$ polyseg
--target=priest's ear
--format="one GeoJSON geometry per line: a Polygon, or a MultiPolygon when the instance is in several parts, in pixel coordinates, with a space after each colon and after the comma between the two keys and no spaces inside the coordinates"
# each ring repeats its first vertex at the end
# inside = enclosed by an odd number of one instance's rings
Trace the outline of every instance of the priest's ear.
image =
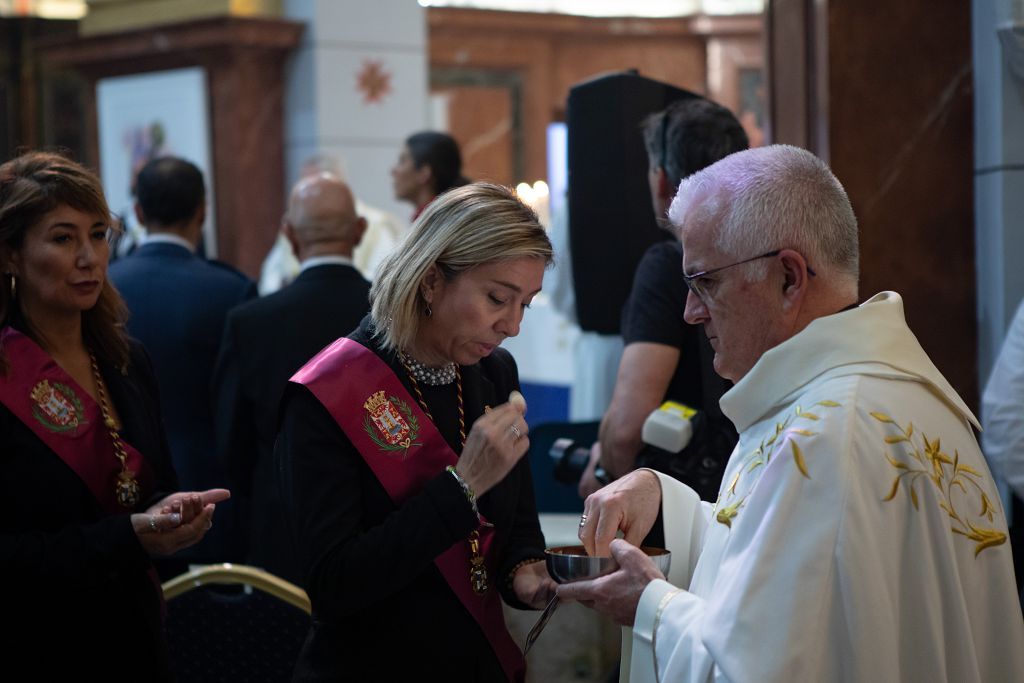
{"type": "Polygon", "coordinates": [[[810,280],[814,275],[814,271],[807,263],[805,258],[800,252],[790,249],[784,249],[779,252],[778,257],[783,269],[782,294],[784,300],[794,304],[799,304],[807,294],[810,280]]]}

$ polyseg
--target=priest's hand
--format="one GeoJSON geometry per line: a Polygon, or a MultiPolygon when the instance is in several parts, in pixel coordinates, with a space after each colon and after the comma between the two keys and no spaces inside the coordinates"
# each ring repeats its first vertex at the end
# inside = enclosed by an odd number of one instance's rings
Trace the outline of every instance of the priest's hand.
{"type": "Polygon", "coordinates": [[[576,600],[609,617],[621,625],[632,626],[643,591],[653,579],[666,579],[646,554],[638,548],[620,539],[615,539],[610,546],[611,555],[620,567],[615,572],[592,580],[582,580],[559,585],[556,594],[563,600],[576,600]]]}
{"type": "Polygon", "coordinates": [[[624,534],[625,540],[631,544],[638,546],[651,530],[657,518],[661,502],[661,490],[660,481],[652,471],[641,469],[633,472],[598,490],[586,499],[579,529],[579,537],[588,555],[602,557],[609,556],[609,545],[620,529],[624,534]]]}
{"type": "Polygon", "coordinates": [[[143,547],[151,556],[166,556],[199,542],[212,527],[215,504],[229,498],[231,493],[225,489],[212,489],[204,492],[179,492],[166,497],[149,508],[145,513],[131,514],[133,528],[143,547]]]}
{"type": "Polygon", "coordinates": [[[513,576],[512,585],[516,597],[523,603],[535,609],[542,609],[555,594],[557,585],[549,575],[544,561],[540,560],[520,567],[513,576]]]}

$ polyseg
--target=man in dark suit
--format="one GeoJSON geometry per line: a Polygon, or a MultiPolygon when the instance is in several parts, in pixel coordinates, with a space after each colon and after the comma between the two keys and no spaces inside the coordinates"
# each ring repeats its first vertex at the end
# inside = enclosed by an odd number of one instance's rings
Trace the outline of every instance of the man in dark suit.
{"type": "Polygon", "coordinates": [[[285,525],[272,452],[278,424],[278,406],[288,379],[322,348],[355,329],[368,311],[369,284],[352,265],[351,257],[366,228],[366,221],[356,214],[354,197],[345,183],[326,173],[301,180],[293,189],[281,229],[302,265],[297,280],[278,292],[235,308],[228,316],[215,378],[218,413],[218,451],[228,467],[230,486],[246,512],[250,543],[247,561],[296,583],[303,583],[294,565],[289,533],[285,525]]]}
{"type": "MultiPolygon", "coordinates": [[[[182,159],[167,157],[148,162],[137,176],[135,213],[149,235],[133,254],[110,265],[109,276],[124,297],[131,314],[128,325],[130,334],[140,340],[149,352],[156,374],[174,465],[184,490],[203,490],[226,485],[226,475],[215,454],[213,405],[210,382],[228,310],[256,295],[254,283],[230,266],[201,258],[194,253],[200,240],[207,207],[202,173],[196,166],[182,159]]],[[[227,502],[218,511],[218,523],[201,543],[183,553],[189,562],[237,561],[241,559],[234,545],[237,532],[232,530],[235,503],[227,502]]]]}

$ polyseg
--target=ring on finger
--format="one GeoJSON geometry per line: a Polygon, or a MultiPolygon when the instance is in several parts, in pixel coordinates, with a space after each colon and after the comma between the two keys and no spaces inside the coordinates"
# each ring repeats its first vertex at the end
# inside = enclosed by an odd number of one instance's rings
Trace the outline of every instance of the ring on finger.
{"type": "Polygon", "coordinates": [[[156,515],[150,515],[149,522],[149,527],[152,532],[159,532],[156,522],[156,515]]]}
{"type": "Polygon", "coordinates": [[[514,424],[509,425],[509,429],[512,434],[514,441],[522,437],[522,433],[518,427],[514,424]]]}
{"type": "Polygon", "coordinates": [[[579,524],[579,528],[582,529],[585,525],[588,517],[587,514],[583,514],[581,517],[579,524]]]}

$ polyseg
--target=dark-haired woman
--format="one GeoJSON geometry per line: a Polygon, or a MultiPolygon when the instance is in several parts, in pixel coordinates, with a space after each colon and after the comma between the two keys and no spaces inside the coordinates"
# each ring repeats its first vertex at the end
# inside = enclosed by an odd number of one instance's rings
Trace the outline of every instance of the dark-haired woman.
{"type": "Polygon", "coordinates": [[[423,131],[412,135],[407,138],[400,153],[398,161],[391,171],[394,193],[397,199],[411,203],[416,208],[412,218],[416,219],[427,205],[437,196],[455,187],[463,186],[469,182],[462,174],[462,161],[458,144],[449,134],[433,131],[423,131]]]}
{"type": "Polygon", "coordinates": [[[0,647],[4,666],[34,680],[168,680],[170,676],[161,621],[162,595],[150,558],[169,555],[200,540],[211,526],[214,504],[229,497],[225,490],[178,494],[163,429],[153,373],[143,350],[124,335],[125,306],[106,278],[111,218],[97,177],[79,165],[53,153],[30,153],[0,165],[0,387],[0,610],[8,626],[0,647]]]}

